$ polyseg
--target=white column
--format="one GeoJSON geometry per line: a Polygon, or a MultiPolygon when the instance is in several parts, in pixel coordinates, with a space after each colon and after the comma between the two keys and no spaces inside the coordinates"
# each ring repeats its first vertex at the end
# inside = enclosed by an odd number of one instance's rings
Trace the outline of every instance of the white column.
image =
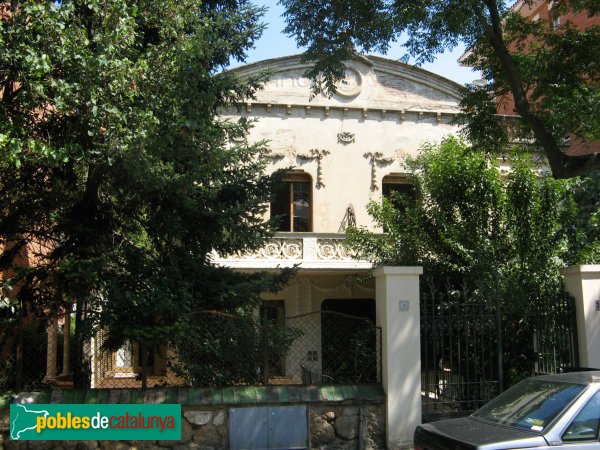
{"type": "Polygon", "coordinates": [[[411,447],[414,430],[421,422],[421,378],[419,276],[423,272],[422,267],[380,267],[373,271],[376,281],[376,305],[377,323],[382,329],[382,384],[387,396],[387,448],[391,450],[400,448],[411,447]]]}
{"type": "Polygon", "coordinates": [[[579,366],[600,369],[600,265],[580,265],[566,268],[562,270],[567,291],[576,299],[576,312],[579,354],[579,366]]]}

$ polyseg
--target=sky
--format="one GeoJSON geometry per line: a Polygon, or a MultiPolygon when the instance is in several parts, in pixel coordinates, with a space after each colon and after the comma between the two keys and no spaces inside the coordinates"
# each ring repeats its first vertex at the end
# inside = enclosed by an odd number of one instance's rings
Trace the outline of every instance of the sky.
{"type": "MultiPolygon", "coordinates": [[[[248,58],[245,63],[251,63],[267,59],[302,53],[302,49],[297,48],[294,39],[285,35],[283,31],[285,24],[282,15],[284,11],[283,7],[277,4],[277,0],[256,0],[252,3],[269,8],[262,20],[267,26],[260,40],[256,42],[256,47],[248,52],[248,58]]],[[[433,63],[427,63],[420,66],[425,69],[461,84],[469,83],[478,78],[478,74],[469,68],[461,67],[456,60],[464,53],[464,47],[459,47],[450,52],[439,55],[433,63]]],[[[403,48],[398,44],[393,44],[386,56],[377,52],[373,54],[396,60],[400,59],[404,54],[403,48]]],[[[242,64],[236,63],[230,67],[235,67],[242,64]]]]}

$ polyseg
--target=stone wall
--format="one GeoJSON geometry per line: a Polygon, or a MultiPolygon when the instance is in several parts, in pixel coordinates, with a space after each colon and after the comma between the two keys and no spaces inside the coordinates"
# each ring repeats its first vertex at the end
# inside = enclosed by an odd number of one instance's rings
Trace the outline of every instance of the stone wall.
{"type": "MultiPolygon", "coordinates": [[[[385,425],[385,397],[376,393],[371,386],[371,394],[361,395],[360,389],[347,390],[326,388],[306,389],[305,401],[290,402],[286,387],[277,387],[280,402],[272,396],[270,401],[263,404],[234,402],[230,404],[215,405],[201,404],[182,404],[182,441],[13,441],[9,439],[9,405],[0,406],[0,450],[171,450],[210,450],[227,449],[229,441],[229,411],[230,407],[241,408],[248,406],[284,406],[292,404],[307,404],[309,448],[322,450],[337,449],[385,449],[386,430],[385,425]],[[335,398],[322,398],[328,395],[335,398]],[[313,393],[312,397],[308,395],[309,391],[313,393]]],[[[212,390],[213,399],[217,390],[212,390]]]]}
{"type": "Polygon", "coordinates": [[[331,405],[310,406],[309,411],[310,445],[314,449],[384,449],[386,439],[385,416],[385,405],[369,405],[365,406],[349,405],[345,406],[331,405]]]}

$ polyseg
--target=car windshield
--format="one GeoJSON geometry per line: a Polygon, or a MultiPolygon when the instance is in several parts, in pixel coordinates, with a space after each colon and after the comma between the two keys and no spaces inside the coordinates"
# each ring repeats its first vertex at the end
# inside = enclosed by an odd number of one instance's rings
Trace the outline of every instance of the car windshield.
{"type": "Polygon", "coordinates": [[[494,423],[537,432],[543,431],[584,389],[586,385],[529,379],[514,386],[475,412],[472,417],[494,423]]]}

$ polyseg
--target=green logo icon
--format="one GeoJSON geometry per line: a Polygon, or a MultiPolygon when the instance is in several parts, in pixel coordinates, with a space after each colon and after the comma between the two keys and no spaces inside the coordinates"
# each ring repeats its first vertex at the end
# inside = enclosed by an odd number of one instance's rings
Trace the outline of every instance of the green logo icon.
{"type": "Polygon", "coordinates": [[[132,404],[104,404],[100,405],[82,404],[10,404],[10,436],[12,440],[181,440],[181,404],[146,405],[132,404]]]}

